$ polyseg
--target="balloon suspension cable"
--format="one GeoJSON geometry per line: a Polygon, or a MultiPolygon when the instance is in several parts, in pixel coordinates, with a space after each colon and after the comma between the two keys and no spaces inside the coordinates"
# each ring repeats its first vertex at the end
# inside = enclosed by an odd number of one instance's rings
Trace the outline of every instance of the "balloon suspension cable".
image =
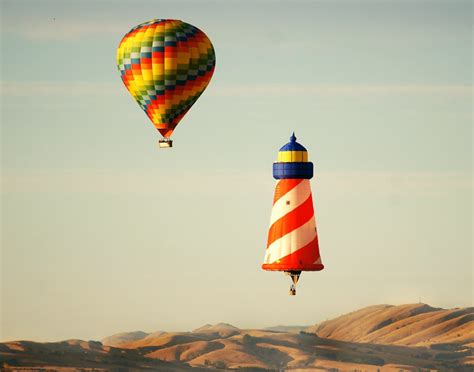
{"type": "Polygon", "coordinates": [[[301,274],[301,271],[285,271],[285,274],[290,276],[292,283],[290,287],[289,294],[289,295],[293,296],[296,295],[296,285],[298,282],[299,278],[301,274]]]}
{"type": "Polygon", "coordinates": [[[171,148],[173,143],[172,139],[165,137],[159,140],[159,147],[162,148],[171,148]]]}

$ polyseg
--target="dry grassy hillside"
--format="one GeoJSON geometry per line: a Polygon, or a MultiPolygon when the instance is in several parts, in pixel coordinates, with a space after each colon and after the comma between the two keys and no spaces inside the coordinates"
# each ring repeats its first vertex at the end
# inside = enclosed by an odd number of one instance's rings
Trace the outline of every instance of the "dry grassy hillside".
{"type": "Polygon", "coordinates": [[[225,323],[217,323],[219,324],[211,325],[208,324],[204,326],[194,330],[192,332],[197,334],[216,335],[222,337],[227,337],[240,333],[240,329],[232,325],[225,323]]]}
{"type": "Polygon", "coordinates": [[[134,332],[127,332],[115,334],[111,336],[107,337],[102,340],[102,344],[110,346],[119,346],[119,345],[142,339],[148,336],[149,334],[142,331],[138,331],[134,332]]]}
{"type": "Polygon", "coordinates": [[[425,304],[411,304],[399,306],[380,305],[364,308],[321,323],[307,329],[306,332],[315,333],[320,337],[362,343],[370,343],[415,346],[425,346],[446,343],[468,344],[474,340],[474,308],[438,309],[425,304]]]}
{"type": "Polygon", "coordinates": [[[113,347],[97,342],[74,340],[57,343],[11,342],[0,344],[0,365],[6,371],[44,370],[45,366],[53,366],[52,370],[69,367],[68,372],[79,370],[112,370],[124,367],[127,371],[158,370],[172,371],[203,370],[277,371],[281,370],[304,371],[329,370],[351,371],[355,370],[372,371],[382,370],[409,371],[428,370],[471,371],[474,364],[473,351],[473,309],[437,309],[426,305],[418,304],[398,306],[381,305],[368,307],[325,322],[300,332],[248,329],[241,329],[225,323],[203,326],[191,332],[157,332],[153,333],[135,332],[115,335],[104,339],[104,343],[116,343],[120,347],[113,347]]]}
{"type": "MultiPolygon", "coordinates": [[[[298,334],[263,330],[238,330],[238,333],[228,336],[221,336],[218,332],[206,333],[207,327],[200,332],[189,333],[187,337],[196,337],[201,339],[191,342],[180,334],[181,339],[169,334],[157,337],[152,343],[148,342],[138,346],[140,341],[132,343],[138,350],[149,358],[186,363],[194,367],[206,367],[232,370],[243,368],[278,370],[312,370],[328,368],[343,370],[376,370],[380,368],[411,371],[421,368],[468,371],[467,361],[473,350],[463,346],[453,345],[449,348],[444,345],[440,348],[413,347],[355,343],[321,338],[310,333],[302,332],[298,334]]],[[[132,347],[129,343],[126,347],[132,347]]]]}
{"type": "Polygon", "coordinates": [[[5,372],[22,371],[62,371],[66,372],[103,371],[164,371],[171,372],[202,371],[202,369],[194,369],[184,364],[167,362],[156,359],[151,359],[144,356],[137,350],[121,349],[103,345],[97,341],[68,340],[60,342],[48,343],[39,343],[28,341],[19,341],[0,343],[0,370],[5,372]]]}
{"type": "Polygon", "coordinates": [[[209,338],[202,336],[193,334],[189,332],[171,332],[167,333],[164,333],[156,337],[148,337],[128,343],[121,344],[120,347],[130,349],[150,347],[173,346],[175,345],[203,340],[203,339],[208,340],[209,338]]]}

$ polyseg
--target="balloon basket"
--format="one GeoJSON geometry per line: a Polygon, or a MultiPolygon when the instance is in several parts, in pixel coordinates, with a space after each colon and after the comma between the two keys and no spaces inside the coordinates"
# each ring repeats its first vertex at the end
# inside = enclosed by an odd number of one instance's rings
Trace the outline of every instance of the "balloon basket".
{"type": "Polygon", "coordinates": [[[173,141],[171,139],[167,138],[164,138],[159,140],[159,147],[162,148],[171,148],[172,146],[173,141]]]}
{"type": "Polygon", "coordinates": [[[291,285],[289,292],[290,297],[291,296],[295,296],[296,294],[296,289],[295,285],[291,285]]]}
{"type": "Polygon", "coordinates": [[[299,278],[301,274],[301,271],[285,271],[284,274],[290,276],[292,283],[290,287],[289,294],[291,296],[295,296],[296,294],[296,285],[298,282],[299,278]]]}

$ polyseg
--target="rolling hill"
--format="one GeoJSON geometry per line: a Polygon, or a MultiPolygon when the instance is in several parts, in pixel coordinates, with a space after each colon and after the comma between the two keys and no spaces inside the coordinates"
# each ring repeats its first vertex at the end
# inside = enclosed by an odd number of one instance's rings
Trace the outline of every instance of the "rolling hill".
{"type": "MultiPolygon", "coordinates": [[[[142,339],[146,337],[151,334],[141,331],[137,331],[133,332],[127,332],[115,334],[111,336],[107,337],[102,340],[103,345],[114,346],[120,346],[121,344],[130,343],[130,342],[142,339]]],[[[159,335],[157,332],[156,334],[152,335],[155,337],[159,335]]]]}
{"type": "Polygon", "coordinates": [[[425,304],[410,304],[399,306],[381,305],[371,306],[307,328],[306,332],[314,333],[320,337],[360,343],[370,343],[413,346],[427,346],[444,343],[468,344],[474,341],[474,308],[465,308],[447,309],[434,308],[425,304]]]}
{"type": "Polygon", "coordinates": [[[202,369],[195,369],[181,363],[171,363],[157,359],[151,359],[144,356],[137,350],[122,349],[105,346],[100,342],[96,341],[68,340],[67,341],[48,343],[40,343],[29,341],[17,341],[0,343],[0,371],[60,371],[64,372],[93,371],[165,371],[169,372],[202,371],[202,369]]]}
{"type": "Polygon", "coordinates": [[[473,353],[474,332],[473,308],[441,309],[422,304],[397,306],[385,305],[371,306],[306,328],[297,332],[297,327],[280,326],[268,329],[240,329],[227,323],[209,324],[189,332],[134,332],[118,334],[105,338],[103,342],[72,340],[59,343],[37,343],[26,341],[9,342],[0,344],[0,361],[5,371],[39,370],[30,367],[56,366],[54,370],[68,367],[68,372],[87,367],[95,370],[121,368],[133,371],[152,370],[180,371],[216,369],[220,370],[271,371],[287,370],[300,371],[331,370],[360,370],[375,371],[379,370],[416,371],[420,369],[471,371],[474,364],[473,353]]]}

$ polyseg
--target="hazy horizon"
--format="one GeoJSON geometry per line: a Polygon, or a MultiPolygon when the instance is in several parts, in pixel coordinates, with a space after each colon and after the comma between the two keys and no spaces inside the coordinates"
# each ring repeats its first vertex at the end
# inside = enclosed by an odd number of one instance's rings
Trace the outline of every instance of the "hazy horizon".
{"type": "Polygon", "coordinates": [[[370,305],[424,302],[432,306],[447,308],[473,306],[472,199],[472,3],[468,1],[302,1],[173,1],[19,2],[1,1],[1,98],[2,145],[1,258],[1,340],[30,339],[40,341],[101,338],[125,331],[184,331],[223,321],[244,329],[282,325],[307,325],[370,305]],[[173,150],[157,149],[159,135],[123,86],[114,59],[120,38],[135,25],[154,18],[179,18],[206,32],[216,50],[216,70],[208,88],[175,130],[173,150]],[[261,270],[274,190],[272,164],[293,130],[315,164],[315,176],[311,181],[324,271],[302,274],[296,298],[288,296],[289,277],[261,270]]]}

